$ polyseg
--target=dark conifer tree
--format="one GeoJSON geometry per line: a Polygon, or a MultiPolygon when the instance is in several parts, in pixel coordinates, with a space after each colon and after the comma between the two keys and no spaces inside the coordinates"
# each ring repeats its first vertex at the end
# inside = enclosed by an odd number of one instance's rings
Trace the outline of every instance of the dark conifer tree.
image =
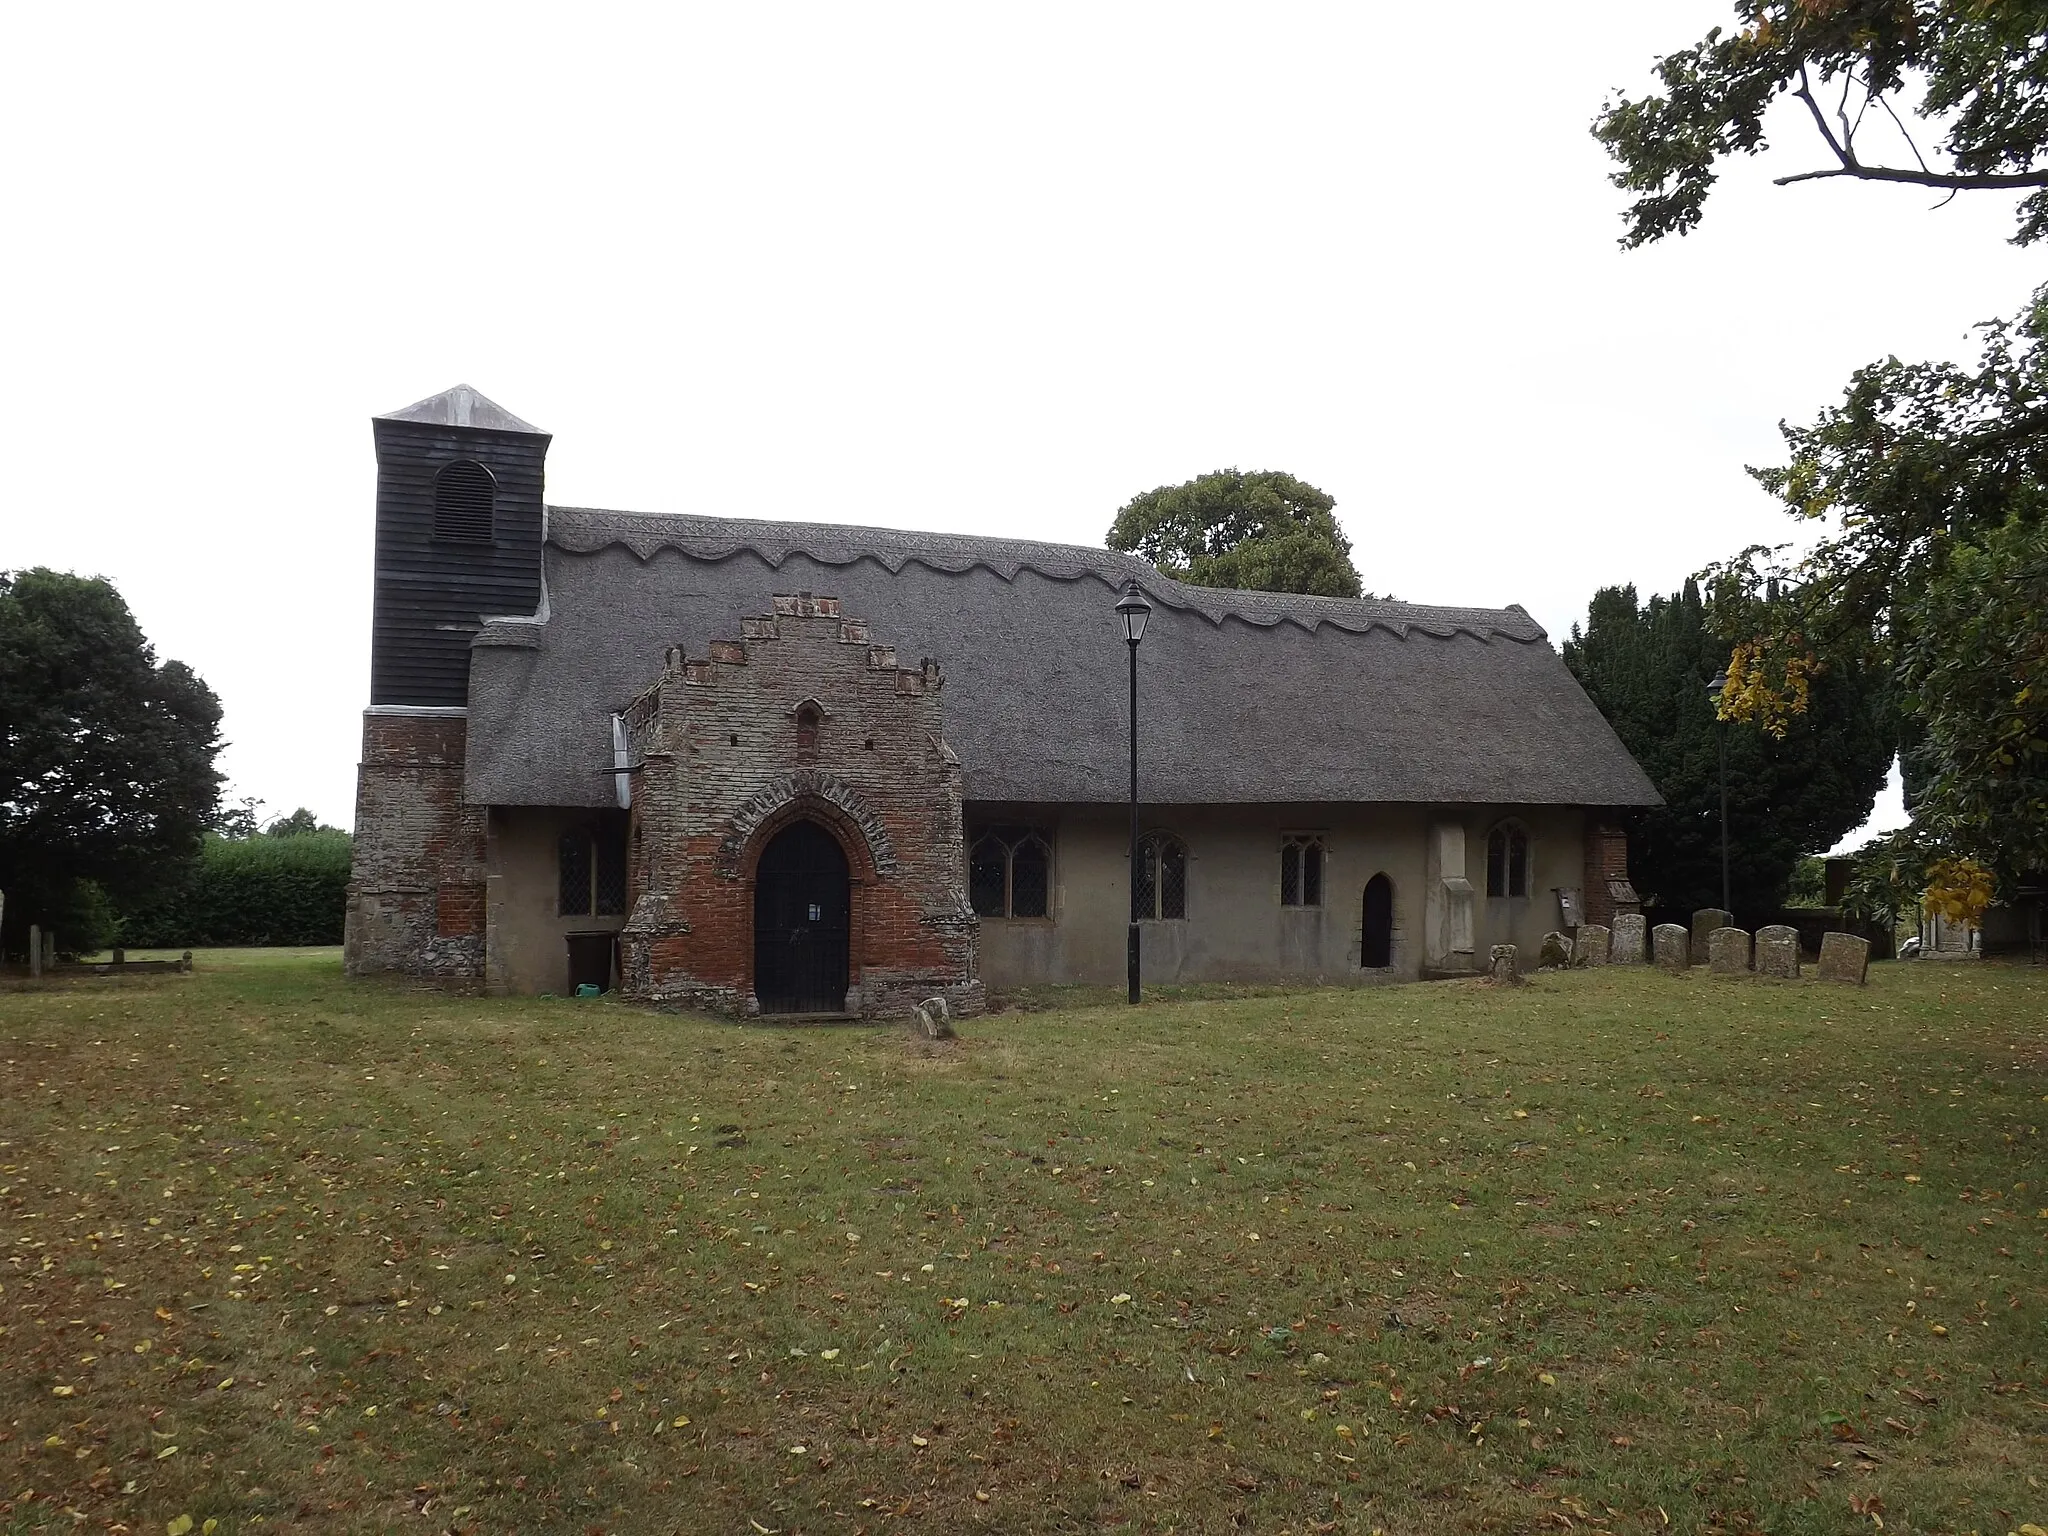
{"type": "Polygon", "coordinates": [[[1752,726],[1719,723],[1707,687],[1726,651],[1709,630],[1698,584],[1689,581],[1680,593],[1639,604],[1634,587],[1604,588],[1593,597],[1585,629],[1575,626],[1563,649],[1565,661],[1665,798],[1665,806],[1635,812],[1629,827],[1631,878],[1648,900],[1687,911],[1720,902],[1720,791],[1717,732],[1727,731],[1732,899],[1740,922],[1781,905],[1802,855],[1825,850],[1866,820],[1894,756],[1897,734],[1878,681],[1846,664],[1828,667],[1814,680],[1809,708],[1779,740],[1752,726]]]}

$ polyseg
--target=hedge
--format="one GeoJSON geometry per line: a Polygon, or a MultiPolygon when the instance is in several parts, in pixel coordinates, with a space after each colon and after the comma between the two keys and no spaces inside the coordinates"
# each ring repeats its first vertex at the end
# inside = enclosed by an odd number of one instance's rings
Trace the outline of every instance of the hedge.
{"type": "Polygon", "coordinates": [[[340,944],[342,938],[352,841],[346,832],[320,831],[282,837],[263,835],[237,839],[208,838],[196,865],[184,881],[140,910],[122,916],[119,942],[131,948],[169,948],[340,944]]]}

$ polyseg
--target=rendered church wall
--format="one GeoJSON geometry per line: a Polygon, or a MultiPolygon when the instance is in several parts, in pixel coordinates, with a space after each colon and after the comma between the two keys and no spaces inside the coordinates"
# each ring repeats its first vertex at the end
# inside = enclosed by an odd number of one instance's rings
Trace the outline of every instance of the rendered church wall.
{"type": "MultiPolygon", "coordinates": [[[[1392,806],[1184,807],[1145,813],[1141,826],[1179,835],[1188,848],[1187,918],[1141,924],[1142,979],[1148,984],[1306,980],[1359,983],[1418,979],[1429,962],[1423,935],[1427,830],[1446,817],[1465,826],[1476,947],[1511,941],[1533,953],[1543,934],[1560,924],[1553,888],[1578,886],[1583,868],[1583,812],[1559,808],[1392,806]],[[1512,816],[1529,832],[1531,895],[1523,899],[1486,897],[1486,839],[1495,824],[1512,816]],[[1322,906],[1285,906],[1280,899],[1280,844],[1284,833],[1318,830],[1325,838],[1322,906]],[[1361,963],[1364,886],[1380,872],[1393,882],[1392,965],[1368,972],[1361,963]]],[[[996,823],[1049,825],[1055,839],[1053,914],[1046,919],[982,918],[982,972],[993,991],[1051,984],[1121,985],[1126,965],[1128,822],[1116,807],[1029,808],[970,806],[970,827],[996,823]]]]}
{"type": "Polygon", "coordinates": [[[492,807],[489,820],[487,899],[489,934],[484,976],[489,991],[514,994],[567,993],[570,979],[568,941],[571,935],[620,931],[625,925],[625,915],[560,915],[559,846],[564,833],[591,823],[589,810],[549,807],[492,807]]]}

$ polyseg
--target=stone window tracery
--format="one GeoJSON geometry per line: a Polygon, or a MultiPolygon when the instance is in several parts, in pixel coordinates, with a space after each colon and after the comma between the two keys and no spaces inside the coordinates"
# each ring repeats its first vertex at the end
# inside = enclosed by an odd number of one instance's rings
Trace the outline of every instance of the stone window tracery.
{"type": "Polygon", "coordinates": [[[1324,839],[1320,833],[1297,833],[1284,836],[1281,847],[1281,902],[1282,906],[1319,907],[1323,904],[1323,879],[1325,855],[1324,839]]]}
{"type": "Polygon", "coordinates": [[[1186,918],[1187,854],[1185,844],[1171,833],[1156,831],[1142,838],[1139,847],[1139,860],[1132,885],[1133,919],[1169,920],[1186,918]]]}
{"type": "Polygon", "coordinates": [[[1039,829],[1021,826],[999,826],[983,829],[974,836],[969,847],[969,895],[974,912],[981,917],[1043,918],[1049,915],[1051,848],[1050,836],[1039,829]]]}

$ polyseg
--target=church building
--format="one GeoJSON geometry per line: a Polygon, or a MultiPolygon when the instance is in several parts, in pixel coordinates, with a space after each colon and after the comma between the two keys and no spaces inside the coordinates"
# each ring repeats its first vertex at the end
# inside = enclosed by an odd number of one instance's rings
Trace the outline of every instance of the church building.
{"type": "Polygon", "coordinates": [[[1144,980],[1382,982],[1483,970],[1490,944],[1538,945],[1547,930],[1608,921],[1631,892],[1617,812],[1658,802],[1654,789],[1527,613],[1188,587],[1136,558],[1096,548],[849,526],[547,506],[542,489],[549,436],[462,385],[372,422],[378,467],[370,706],[365,711],[346,943],[348,971],[465,978],[496,992],[565,993],[582,984],[730,1015],[892,1017],[934,993],[972,1014],[992,991],[1059,983],[1121,984],[1130,915],[1140,920],[1144,980]],[[1138,652],[1140,853],[1129,859],[1127,648],[1115,604],[1132,582],[1152,607],[1138,652]]]}

